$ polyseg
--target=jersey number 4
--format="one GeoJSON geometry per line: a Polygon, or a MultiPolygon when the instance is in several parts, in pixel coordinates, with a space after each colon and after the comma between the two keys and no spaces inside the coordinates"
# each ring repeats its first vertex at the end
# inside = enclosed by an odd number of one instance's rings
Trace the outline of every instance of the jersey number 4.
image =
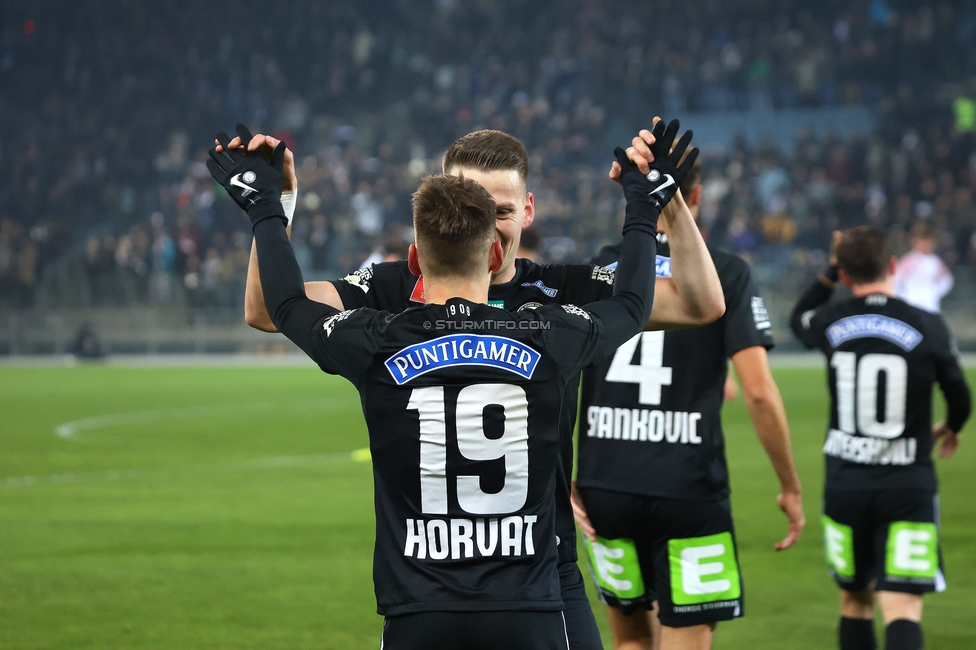
{"type": "Polygon", "coordinates": [[[639,384],[639,403],[649,405],[660,405],[663,386],[670,386],[672,382],[672,367],[663,367],[664,331],[640,332],[618,348],[610,364],[606,377],[607,382],[639,384]],[[632,363],[639,342],[641,350],[639,364],[632,363]]]}
{"type": "MultiPolygon", "coordinates": [[[[505,384],[478,384],[465,387],[458,393],[456,408],[456,438],[459,451],[464,458],[474,461],[487,461],[503,458],[506,470],[503,488],[496,493],[486,493],[481,488],[481,477],[476,475],[460,475],[455,477],[459,507],[468,513],[486,515],[508,514],[523,508],[528,496],[528,433],[527,426],[528,404],[525,392],[520,386],[505,384]],[[484,409],[493,404],[504,409],[504,431],[499,438],[488,438],[484,429],[484,409]]],[[[422,511],[426,514],[448,514],[447,433],[444,388],[440,386],[413,389],[407,408],[420,412],[420,474],[422,511]]]]}
{"type": "Polygon", "coordinates": [[[907,392],[907,362],[904,357],[888,354],[866,354],[858,360],[855,352],[834,352],[830,364],[835,370],[837,414],[838,428],[843,432],[887,439],[897,438],[904,432],[905,424],[907,392]],[[883,406],[879,409],[881,381],[881,373],[884,373],[885,383],[883,406]]]}

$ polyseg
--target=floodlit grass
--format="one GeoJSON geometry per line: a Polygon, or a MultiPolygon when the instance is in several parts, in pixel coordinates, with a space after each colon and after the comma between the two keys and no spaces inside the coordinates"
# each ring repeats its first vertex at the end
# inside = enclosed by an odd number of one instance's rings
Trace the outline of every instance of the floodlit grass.
{"type": "MultiPolygon", "coordinates": [[[[0,369],[0,648],[306,648],[377,649],[382,620],[375,614],[371,580],[373,525],[370,465],[352,460],[349,452],[367,444],[358,398],[350,384],[306,368],[128,368],[82,367],[59,369],[0,369]]],[[[826,411],[822,369],[785,369],[776,372],[790,416],[799,466],[806,490],[808,528],[798,547],[778,554],[771,549],[787,529],[774,501],[777,485],[740,402],[727,407],[725,415],[741,560],[746,586],[746,618],[719,627],[715,648],[835,648],[836,591],[826,574],[820,548],[818,516],[822,468],[820,452],[826,411]]],[[[956,459],[939,463],[949,592],[926,598],[925,632],[930,649],[976,647],[970,616],[976,604],[976,513],[968,494],[976,449],[967,436],[956,459]]]]}

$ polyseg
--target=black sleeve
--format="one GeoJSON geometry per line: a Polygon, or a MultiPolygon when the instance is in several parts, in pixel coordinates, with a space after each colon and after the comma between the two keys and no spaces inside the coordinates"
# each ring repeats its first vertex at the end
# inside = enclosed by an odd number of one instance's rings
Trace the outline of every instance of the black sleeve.
{"type": "MultiPolygon", "coordinates": [[[[387,262],[364,267],[338,280],[331,281],[346,309],[364,307],[396,313],[400,313],[410,306],[410,298],[419,281],[418,277],[411,274],[405,262],[387,262]]],[[[418,300],[415,304],[422,304],[422,300],[418,300]]]]}
{"type": "Polygon", "coordinates": [[[542,267],[542,280],[544,284],[557,290],[556,298],[560,304],[581,305],[607,298],[612,296],[615,273],[614,269],[607,269],[600,266],[589,264],[553,264],[542,267]]]}
{"type": "Polygon", "coordinates": [[[829,301],[833,293],[833,287],[825,284],[818,278],[803,294],[795,305],[790,318],[790,326],[795,335],[809,348],[816,347],[818,342],[817,332],[812,328],[811,324],[817,308],[829,301]]]}
{"type": "MultiPolygon", "coordinates": [[[[568,316],[558,328],[542,330],[548,349],[557,362],[576,371],[601,360],[643,329],[650,315],[656,278],[653,267],[656,260],[656,237],[649,232],[637,229],[628,231],[623,240],[620,258],[615,276],[613,295],[607,299],[587,304],[582,308],[570,304],[560,306],[568,316]]],[[[551,307],[539,311],[540,318],[559,307],[551,307]]]]}
{"type": "Polygon", "coordinates": [[[722,282],[727,309],[725,315],[725,353],[729,357],[744,349],[759,346],[769,350],[775,346],[772,334],[772,327],[766,307],[752,278],[749,266],[737,256],[725,262],[719,276],[722,282]]]}
{"type": "Polygon", "coordinates": [[[971,414],[971,392],[958,359],[958,354],[953,337],[943,318],[938,315],[932,315],[932,323],[929,334],[936,359],[936,375],[947,404],[947,412],[946,423],[950,430],[959,433],[971,414]]]}
{"type": "Polygon", "coordinates": [[[254,234],[260,266],[260,274],[266,306],[272,321],[281,332],[301,349],[325,371],[334,374],[340,374],[355,381],[372,359],[371,350],[375,345],[374,329],[376,312],[363,309],[356,319],[349,319],[356,312],[348,311],[340,312],[331,306],[308,299],[305,293],[303,278],[285,229],[285,222],[277,217],[259,221],[254,227],[254,234]],[[354,338],[348,335],[331,337],[339,322],[352,320],[342,330],[356,332],[358,336],[354,338]]]}

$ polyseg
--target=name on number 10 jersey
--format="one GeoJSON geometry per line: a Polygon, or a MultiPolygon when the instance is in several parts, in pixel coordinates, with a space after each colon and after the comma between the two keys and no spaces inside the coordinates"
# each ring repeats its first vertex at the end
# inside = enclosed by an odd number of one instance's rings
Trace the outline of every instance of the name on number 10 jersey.
{"type": "MultiPolygon", "coordinates": [[[[583,372],[577,484],[647,496],[700,501],[711,501],[729,496],[729,483],[720,415],[727,372],[727,358],[750,346],[773,347],[771,327],[766,308],[751,277],[748,265],[736,256],[710,250],[722,285],[726,304],[726,314],[709,325],[690,329],[642,332],[617,349],[611,356],[583,372]]],[[[670,261],[667,243],[659,241],[657,276],[670,277],[670,261]]],[[[600,252],[596,263],[614,266],[620,247],[607,247],[600,252]]]]}
{"type": "Polygon", "coordinates": [[[324,370],[349,378],[359,390],[369,433],[373,465],[376,518],[374,580],[379,614],[390,616],[426,611],[531,610],[554,611],[562,609],[558,579],[554,499],[560,444],[559,414],[569,384],[583,365],[606,353],[604,337],[587,312],[579,308],[554,306],[516,314],[455,298],[444,305],[416,307],[396,315],[369,309],[347,310],[324,320],[314,358],[324,370]]]}
{"type": "Polygon", "coordinates": [[[910,487],[936,490],[937,482],[931,456],[932,391],[934,382],[939,381],[943,386],[964,381],[948,328],[941,317],[912,306],[897,298],[876,294],[827,304],[803,314],[797,333],[806,345],[821,349],[829,361],[828,381],[831,397],[830,423],[823,451],[826,458],[826,484],[827,488],[858,489],[910,487]]]}

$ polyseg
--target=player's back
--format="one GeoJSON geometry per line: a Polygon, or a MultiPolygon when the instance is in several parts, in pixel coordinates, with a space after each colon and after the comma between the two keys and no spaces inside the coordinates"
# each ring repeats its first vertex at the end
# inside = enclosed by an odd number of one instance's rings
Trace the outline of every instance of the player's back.
{"type": "Polygon", "coordinates": [[[560,306],[516,314],[455,298],[444,305],[419,306],[395,316],[367,309],[343,312],[324,324],[330,337],[348,338],[348,350],[363,349],[372,358],[346,361],[362,368],[351,378],[359,389],[369,432],[373,460],[377,522],[374,575],[379,612],[387,616],[426,611],[524,610],[559,611],[562,607],[557,571],[553,503],[559,440],[559,414],[568,381],[587,356],[588,319],[560,306]]]}
{"type": "MultiPolygon", "coordinates": [[[[746,263],[734,255],[712,250],[711,254],[723,288],[727,310],[723,317],[705,326],[673,331],[644,331],[617,349],[615,353],[584,372],[581,397],[582,402],[577,484],[587,486],[667,498],[709,501],[729,496],[728,475],[720,413],[727,370],[727,358],[749,346],[773,347],[767,313],[746,263]]],[[[657,266],[657,277],[670,277],[670,258],[666,240],[659,236],[657,266]]],[[[619,253],[619,246],[603,248],[595,262],[613,268],[619,253]]]]}
{"type": "Polygon", "coordinates": [[[829,365],[828,379],[831,401],[829,429],[824,449],[827,460],[827,481],[829,486],[840,488],[916,487],[935,490],[936,482],[931,456],[932,383],[943,380],[957,366],[950,334],[942,318],[887,295],[873,294],[828,304],[802,315],[802,338],[808,345],[819,347],[827,357],[829,365]]]}

